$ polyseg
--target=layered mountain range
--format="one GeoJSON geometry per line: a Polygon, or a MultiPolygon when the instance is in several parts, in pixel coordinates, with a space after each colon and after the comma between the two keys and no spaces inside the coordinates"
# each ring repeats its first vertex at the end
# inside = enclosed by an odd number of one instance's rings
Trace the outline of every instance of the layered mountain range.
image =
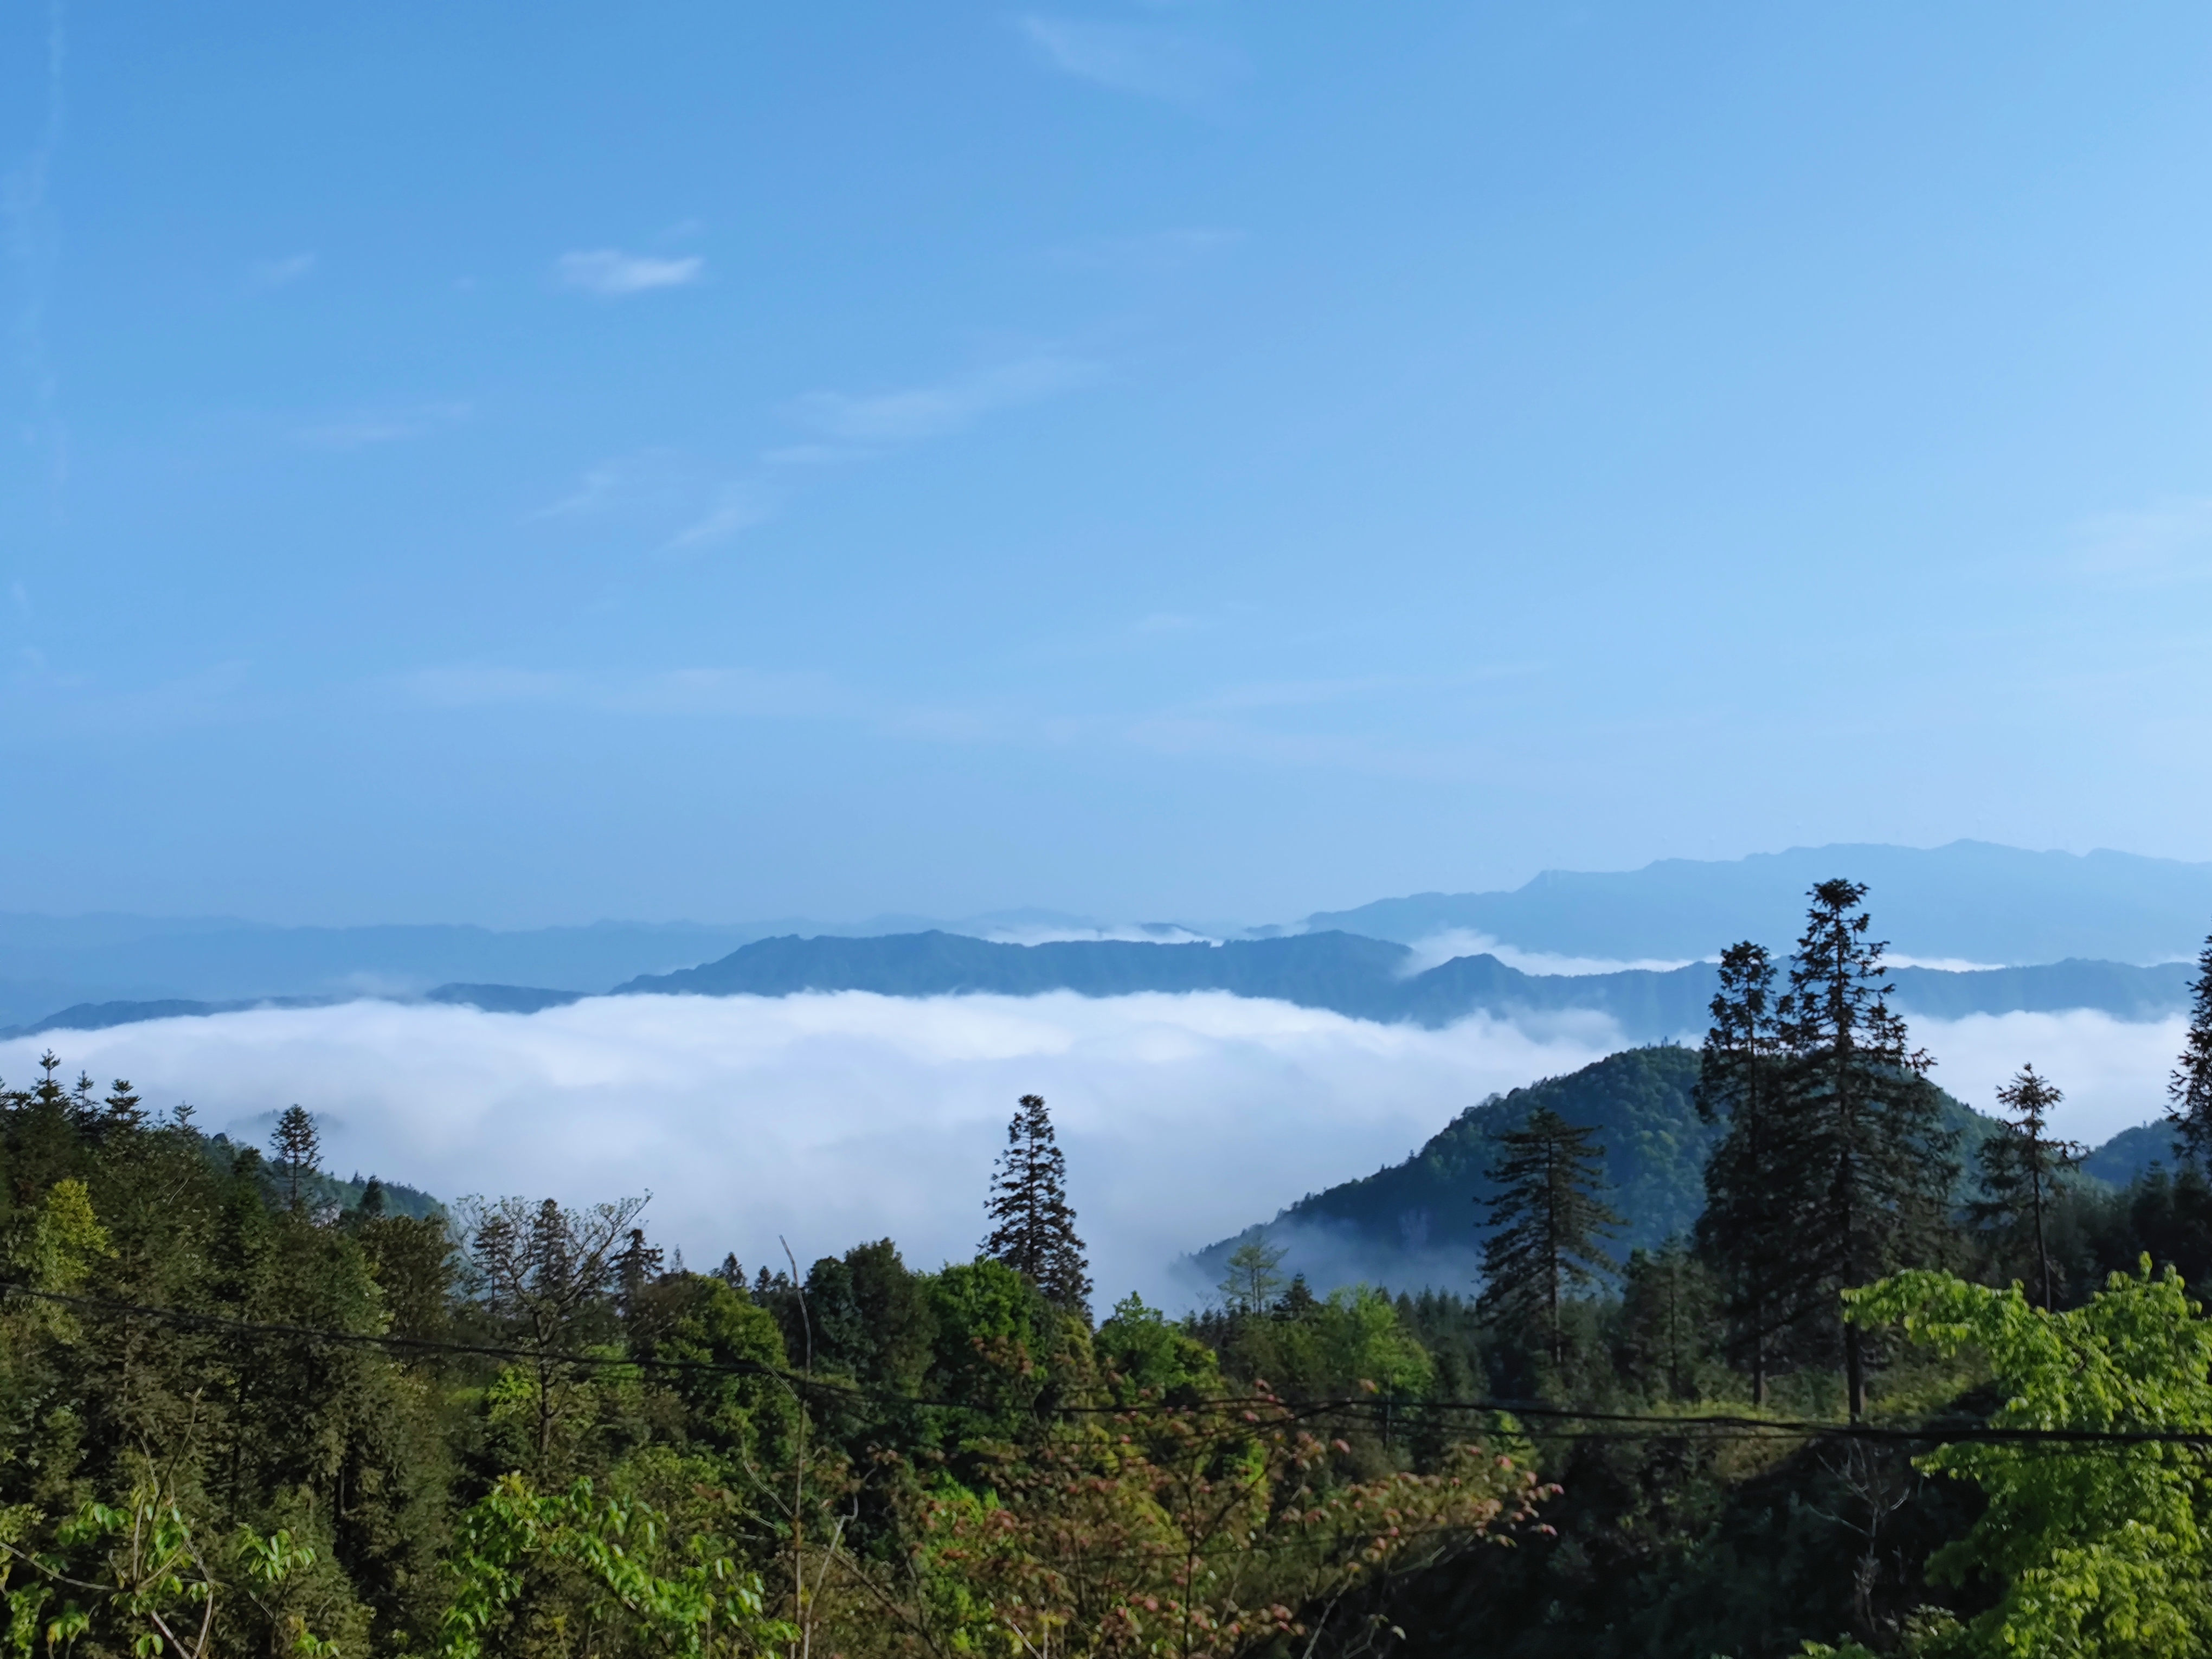
{"type": "Polygon", "coordinates": [[[726,925],[612,923],[508,933],[470,927],[279,927],[223,920],[0,916],[0,1036],[372,996],[463,1004],[520,1014],[599,994],[782,995],[857,989],[897,996],[1066,992],[1094,996],[1205,991],[1276,999],[1364,1018],[1439,1024],[1476,1013],[1602,1013],[1635,1042],[1697,1030],[1712,986],[1710,962],[1728,942],[1749,936],[1786,951],[1812,880],[1843,873],[1869,883],[1873,913],[1897,956],[1899,1001],[1929,1016],[2088,1008],[2130,1019],[2160,1018],[2182,1006],[2191,957],[2212,922],[2212,866],[2101,852],[2079,856],[1959,842],[1936,849],[1841,845],[1711,863],[1668,860],[1624,873],[1547,872],[1510,892],[1412,895],[1279,926],[1116,925],[1042,911],[1003,912],[945,924],[896,916],[839,927],[799,921],[726,925]]]}

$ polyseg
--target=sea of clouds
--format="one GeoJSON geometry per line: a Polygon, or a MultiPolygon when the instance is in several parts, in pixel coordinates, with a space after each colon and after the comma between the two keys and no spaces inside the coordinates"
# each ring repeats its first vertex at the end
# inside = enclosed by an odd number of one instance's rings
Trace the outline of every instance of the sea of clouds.
{"type": "MultiPolygon", "coordinates": [[[[1018,1095],[1041,1092],[1051,1102],[1103,1304],[1133,1289],[1173,1307],[1188,1299],[1172,1267],[1176,1256],[1261,1220],[1304,1194],[1402,1158],[1463,1108],[1497,1091],[1573,1070],[1623,1045],[1609,1020],[1586,1013],[1520,1022],[1477,1016],[1442,1030],[1384,1024],[1224,994],[903,999],[841,992],[780,998],[602,997],[528,1016],[375,1001],[161,1021],[0,1042],[0,1077],[20,1086],[51,1045],[70,1074],[129,1078],[157,1109],[189,1099],[202,1127],[263,1143],[275,1113],[296,1101],[322,1121],[328,1168],[382,1175],[449,1199],[465,1194],[551,1195],[573,1204],[650,1191],[653,1235],[702,1267],[734,1251],[747,1269],[781,1262],[784,1239],[800,1263],[886,1234],[920,1267],[969,1256],[981,1234],[984,1189],[1018,1095]]],[[[1913,1035],[1938,1054],[1937,1081],[1978,1106],[2025,1060],[2067,1088],[2058,1130],[2093,1142],[2157,1115],[2183,1027],[2080,1012],[1916,1022],[1913,1035]]]]}

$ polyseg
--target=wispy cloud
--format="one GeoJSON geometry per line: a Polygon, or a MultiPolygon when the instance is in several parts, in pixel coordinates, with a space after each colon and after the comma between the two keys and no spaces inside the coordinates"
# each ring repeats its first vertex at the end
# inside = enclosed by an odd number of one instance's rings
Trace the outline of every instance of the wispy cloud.
{"type": "Polygon", "coordinates": [[[251,268],[249,276],[253,287],[264,289],[273,289],[287,286],[303,279],[313,272],[318,264],[317,255],[310,251],[255,263],[251,268]]]}
{"type": "Polygon", "coordinates": [[[651,291],[693,285],[705,275],[705,259],[698,255],[669,258],[635,254],[611,248],[565,252],[554,263],[556,279],[564,286],[607,297],[625,297],[651,291]]]}
{"type": "Polygon", "coordinates": [[[467,403],[448,402],[420,404],[395,410],[359,411],[301,428],[294,434],[295,441],[306,447],[330,452],[344,453],[421,437],[465,420],[471,411],[467,403]]]}
{"type": "Polygon", "coordinates": [[[573,491],[530,515],[534,518],[546,519],[648,506],[680,513],[686,502],[696,499],[696,483],[692,466],[677,452],[655,448],[605,459],[587,468],[573,491]]]}
{"type": "Polygon", "coordinates": [[[2182,497],[2166,500],[2147,508],[2094,515],[2075,526],[2075,564],[2087,574],[2157,580],[2212,574],[2212,497],[2182,497]]]}
{"type": "Polygon", "coordinates": [[[774,493],[765,480],[754,477],[738,480],[722,487],[710,509],[673,535],[665,545],[666,551],[693,550],[716,544],[769,520],[774,514],[776,504],[774,493]]]}
{"type": "Polygon", "coordinates": [[[926,386],[861,394],[825,391],[809,393],[792,404],[792,415],[800,422],[836,438],[867,444],[908,443],[947,435],[964,429],[991,411],[1036,402],[1096,381],[1103,371],[1094,363],[1049,353],[1034,355],[926,386]]]}
{"type": "Polygon", "coordinates": [[[1219,227],[1183,227],[1123,236],[1097,238],[1060,246],[1047,250],[1043,257],[1052,264],[1078,269],[1127,272],[1141,275],[1161,275],[1189,270],[1224,256],[1246,240],[1242,230],[1219,227]]]}
{"type": "Polygon", "coordinates": [[[1197,108],[1215,107],[1246,71],[1243,57],[1224,44],[1167,27],[1028,14],[1016,19],[1017,26],[1043,61],[1057,70],[1109,89],[1197,108]]]}
{"type": "Polygon", "coordinates": [[[554,672],[497,666],[460,665],[425,668],[400,677],[402,695],[409,701],[438,708],[453,708],[551,702],[565,697],[574,684],[574,678],[554,672]]]}
{"type": "Polygon", "coordinates": [[[730,540],[775,517],[790,496],[836,467],[864,462],[890,450],[957,434],[995,411],[1045,399],[1096,380],[1103,372],[1094,363],[1054,352],[1037,352],[931,384],[866,393],[819,391],[803,395],[787,407],[787,417],[819,434],[819,441],[766,447],[744,465],[717,465],[669,450],[648,450],[603,460],[588,469],[574,489],[531,516],[550,519],[605,513],[643,520],[659,527],[658,552],[690,553],[730,540]]]}
{"type": "Polygon", "coordinates": [[[655,526],[660,551],[691,551],[724,541],[772,517],[780,499],[775,479],[780,464],[768,459],[734,477],[676,451],[651,449],[605,459],[589,467],[573,491],[530,516],[539,520],[603,515],[655,526]]]}
{"type": "Polygon", "coordinates": [[[423,667],[399,678],[397,689],[404,701],[434,708],[453,709],[542,705],[621,714],[818,720],[865,713],[866,699],[825,675],[743,668],[690,668],[638,672],[550,671],[479,665],[423,667]]]}

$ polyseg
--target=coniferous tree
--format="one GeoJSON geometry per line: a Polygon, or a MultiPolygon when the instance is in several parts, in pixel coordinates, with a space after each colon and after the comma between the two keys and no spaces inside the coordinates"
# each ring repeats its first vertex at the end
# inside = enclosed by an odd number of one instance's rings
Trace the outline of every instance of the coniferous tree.
{"type": "Polygon", "coordinates": [[[118,1079],[114,1081],[109,1095],[102,1103],[106,1109],[103,1131],[111,1135],[127,1137],[145,1127],[147,1117],[141,1098],[136,1094],[129,1080],[118,1079]]]}
{"type": "Polygon", "coordinates": [[[2062,1091],[2036,1073],[2031,1063],[1996,1093],[2007,1115],[2003,1126],[1983,1143],[1977,1154],[1984,1199],[1969,1205],[1969,1214],[1977,1226],[1995,1228],[2031,1251],[2044,1308],[2054,1307],[2054,1277],[2046,1223],[2058,1180],[2078,1167],[2088,1150],[2079,1143],[2051,1138],[2047,1132],[2046,1114],[2063,1099],[2062,1091]]]}
{"type": "Polygon", "coordinates": [[[1704,1265],[1680,1237],[1672,1237],[1656,1250],[1632,1250],[1624,1273],[1618,1358],[1620,1369],[1650,1395],[1676,1399],[1693,1399],[1701,1393],[1700,1375],[1710,1358],[1714,1298],[1712,1281],[1704,1265]]]}
{"type": "Polygon", "coordinates": [[[994,1227],[981,1247],[981,1254],[1013,1269],[1056,1305],[1087,1319],[1091,1286],[1084,1244],[1074,1231],[1075,1212],[1066,1197],[1066,1158],[1059,1148],[1044,1098],[1033,1094],[1021,1097],[994,1170],[986,1212],[994,1227]]]}
{"type": "Polygon", "coordinates": [[[1592,1286],[1616,1271],[1600,1241],[1623,1221],[1598,1196],[1603,1182],[1598,1168],[1604,1149],[1591,1143],[1594,1128],[1570,1125],[1547,1106],[1532,1112],[1522,1128],[1497,1134],[1501,1151],[1487,1173],[1499,1190],[1484,1202],[1492,1231],[1483,1251],[1485,1285],[1477,1304],[1492,1321],[1540,1330],[1555,1372],[1564,1363],[1565,1344],[1561,1304],[1567,1294],[1592,1286]]]}
{"type": "Polygon", "coordinates": [[[1791,1259],[1790,1210],[1781,1198],[1790,1159],[1780,1106],[1780,1047],[1773,988],[1776,969],[1765,947],[1746,940],[1724,950],[1693,1100],[1701,1119],[1727,1123],[1727,1133],[1710,1157],[1705,1173],[1706,1206],[1697,1224],[1698,1248],[1718,1278],[1730,1348],[1748,1370],[1754,1405],[1766,1403],[1772,1344],[1793,1301],[1787,1279],[1791,1259]]]}
{"type": "Polygon", "coordinates": [[[2212,937],[2208,939],[2198,960],[2198,975],[2191,984],[2191,1013],[2183,1049],[2170,1080],[2168,1121],[2174,1124],[2185,1156],[2201,1167],[2212,1163],[2212,937]]]}
{"type": "Polygon", "coordinates": [[[1789,990],[1778,1004],[1778,1031],[1784,1053],[1779,1105],[1786,1161],[1778,1196],[1796,1242],[1793,1275],[1801,1316],[1820,1316],[1843,1350],[1850,1413],[1856,1421],[1865,1412],[1867,1358],[1863,1327],[1843,1321],[1840,1290],[1869,1284],[1902,1267],[1934,1265],[1942,1255],[1949,1222],[1950,1191],[1957,1177],[1956,1136],[1942,1130],[1938,1096],[1925,1079],[1931,1058],[1909,1048],[1905,1023],[1888,1006],[1883,943],[1870,939],[1863,884],[1833,878],[1813,888],[1807,926],[1792,958],[1789,990]]]}
{"type": "Polygon", "coordinates": [[[278,1169],[287,1182],[289,1204],[295,1210],[301,1206],[301,1177],[316,1172],[319,1156],[319,1136],[312,1115],[295,1103],[281,1115],[270,1139],[271,1150],[276,1153],[278,1169]]]}

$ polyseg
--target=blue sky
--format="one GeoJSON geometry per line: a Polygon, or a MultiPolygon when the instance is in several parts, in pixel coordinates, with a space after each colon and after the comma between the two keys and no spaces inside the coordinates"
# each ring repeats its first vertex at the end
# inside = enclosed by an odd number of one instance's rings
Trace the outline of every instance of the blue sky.
{"type": "Polygon", "coordinates": [[[0,909],[225,911],[276,921],[557,921],[1054,906],[1109,916],[1261,921],[1399,892],[1833,840],[1995,841],[2212,859],[2212,15],[2199,8],[1592,6],[576,6],[31,5],[0,11],[0,909]]]}

